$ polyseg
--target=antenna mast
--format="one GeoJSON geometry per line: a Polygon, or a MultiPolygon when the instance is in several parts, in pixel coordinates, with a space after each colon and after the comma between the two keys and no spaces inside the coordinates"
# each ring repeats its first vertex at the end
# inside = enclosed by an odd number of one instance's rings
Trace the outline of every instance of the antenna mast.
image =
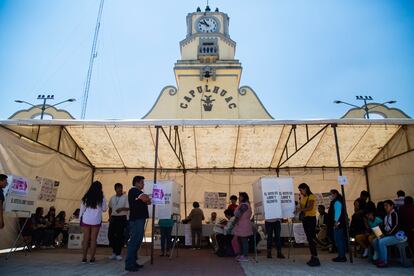
{"type": "Polygon", "coordinates": [[[90,83],[93,69],[94,61],[97,56],[97,54],[96,49],[100,26],[102,13],[104,4],[104,0],[101,0],[100,3],[95,29],[92,47],[90,56],[88,72],[87,71],[87,76],[84,89],[84,95],[82,105],[81,119],[85,119],[87,105],[90,86],[90,83]]]}

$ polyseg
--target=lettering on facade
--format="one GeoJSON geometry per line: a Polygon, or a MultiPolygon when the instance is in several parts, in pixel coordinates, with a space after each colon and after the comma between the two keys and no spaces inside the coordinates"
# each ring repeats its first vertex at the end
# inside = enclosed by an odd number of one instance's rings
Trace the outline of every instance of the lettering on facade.
{"type": "Polygon", "coordinates": [[[233,102],[233,96],[228,96],[228,92],[226,90],[222,89],[218,86],[214,86],[214,88],[212,88],[207,85],[203,86],[198,86],[195,90],[191,90],[184,96],[182,102],[181,100],[180,107],[183,109],[187,109],[192,100],[196,98],[197,94],[204,94],[201,100],[203,104],[204,111],[209,112],[213,110],[213,103],[217,100],[214,98],[223,98],[226,103],[228,108],[231,109],[237,108],[237,104],[233,102]]]}

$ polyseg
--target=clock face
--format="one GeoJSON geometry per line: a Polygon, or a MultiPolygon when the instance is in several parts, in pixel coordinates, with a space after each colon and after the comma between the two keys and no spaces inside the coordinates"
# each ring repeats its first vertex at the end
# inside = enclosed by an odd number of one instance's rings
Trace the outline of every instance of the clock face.
{"type": "Polygon", "coordinates": [[[216,19],[212,17],[202,17],[198,20],[197,27],[197,31],[200,32],[209,33],[216,32],[218,29],[218,23],[216,19]]]}

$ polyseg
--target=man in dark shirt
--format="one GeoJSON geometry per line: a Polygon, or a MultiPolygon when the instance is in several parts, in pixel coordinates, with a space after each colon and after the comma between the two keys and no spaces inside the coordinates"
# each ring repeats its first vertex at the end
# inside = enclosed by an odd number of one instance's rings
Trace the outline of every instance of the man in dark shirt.
{"type": "Polygon", "coordinates": [[[125,270],[130,271],[136,271],[143,266],[137,263],[138,255],[137,257],[137,252],[141,245],[143,239],[145,228],[145,224],[146,220],[149,216],[148,209],[148,205],[150,203],[149,197],[143,193],[144,183],[144,176],[134,176],[132,183],[133,187],[129,190],[128,194],[129,210],[129,223],[130,239],[128,244],[127,257],[125,263],[125,270]]]}
{"type": "Polygon", "coordinates": [[[3,204],[5,200],[5,198],[3,192],[3,188],[5,188],[7,184],[7,175],[1,174],[0,175],[0,229],[4,228],[3,210],[3,204]]]}

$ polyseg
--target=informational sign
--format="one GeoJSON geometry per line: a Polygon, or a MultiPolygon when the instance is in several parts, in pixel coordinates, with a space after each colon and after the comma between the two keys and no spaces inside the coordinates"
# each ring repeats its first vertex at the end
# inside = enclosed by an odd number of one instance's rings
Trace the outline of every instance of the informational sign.
{"type": "Polygon", "coordinates": [[[21,217],[30,217],[31,214],[35,212],[36,204],[40,190],[40,182],[37,180],[33,180],[20,176],[8,175],[8,186],[6,191],[5,206],[5,212],[11,215],[21,217]]]}
{"type": "Polygon", "coordinates": [[[293,178],[287,177],[277,178],[279,177],[261,177],[257,182],[253,184],[254,208],[255,214],[259,216],[259,219],[269,219],[290,218],[294,216],[295,206],[295,201],[293,189],[293,178]]]}
{"type": "Polygon", "coordinates": [[[307,239],[306,236],[302,223],[294,223],[293,226],[293,232],[294,238],[296,243],[307,243],[307,239]]]}
{"type": "MultiPolygon", "coordinates": [[[[154,186],[153,180],[145,180],[144,193],[150,196],[152,200],[151,202],[156,205],[156,209],[155,216],[158,219],[169,219],[174,214],[180,214],[181,189],[180,185],[173,181],[167,180],[158,180],[154,186]]],[[[152,216],[152,204],[148,205],[149,215],[152,216]]]]}
{"type": "Polygon", "coordinates": [[[226,209],[227,197],[227,193],[223,192],[204,192],[204,208],[209,209],[226,209]]]}
{"type": "Polygon", "coordinates": [[[41,188],[38,200],[42,200],[50,202],[55,202],[57,194],[58,189],[61,182],[50,179],[37,176],[36,175],[36,180],[41,183],[41,188]]]}
{"type": "Polygon", "coordinates": [[[109,245],[108,233],[109,227],[109,223],[102,223],[97,237],[97,244],[102,245],[109,245]]]}
{"type": "Polygon", "coordinates": [[[347,185],[348,183],[348,181],[347,176],[338,176],[338,183],[341,185],[347,185]]]}

